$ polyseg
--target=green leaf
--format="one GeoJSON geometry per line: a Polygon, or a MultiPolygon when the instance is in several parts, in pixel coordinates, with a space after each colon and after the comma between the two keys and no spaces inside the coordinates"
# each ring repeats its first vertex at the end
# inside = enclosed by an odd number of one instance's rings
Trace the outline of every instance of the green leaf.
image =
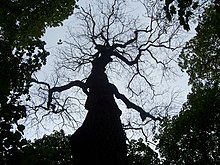
{"type": "Polygon", "coordinates": [[[25,128],[25,126],[23,125],[18,125],[17,128],[20,132],[23,132],[25,128]]]}
{"type": "Polygon", "coordinates": [[[171,5],[170,8],[170,14],[172,15],[176,14],[176,9],[174,5],[171,5]]]}

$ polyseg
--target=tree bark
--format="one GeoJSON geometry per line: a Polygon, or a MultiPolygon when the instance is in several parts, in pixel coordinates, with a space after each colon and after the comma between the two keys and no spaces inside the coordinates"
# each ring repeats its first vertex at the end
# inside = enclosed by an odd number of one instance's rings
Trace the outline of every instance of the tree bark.
{"type": "Polygon", "coordinates": [[[90,75],[87,80],[86,84],[88,89],[88,96],[86,102],[85,107],[88,111],[86,118],[82,126],[72,135],[70,140],[71,142],[72,152],[74,159],[74,165],[83,165],[87,164],[104,165],[127,165],[127,159],[126,136],[122,126],[120,118],[121,112],[117,105],[113,96],[113,93],[111,85],[108,80],[107,76],[105,72],[105,67],[111,60],[110,55],[101,53],[101,56],[96,58],[93,62],[93,67],[90,75]]]}

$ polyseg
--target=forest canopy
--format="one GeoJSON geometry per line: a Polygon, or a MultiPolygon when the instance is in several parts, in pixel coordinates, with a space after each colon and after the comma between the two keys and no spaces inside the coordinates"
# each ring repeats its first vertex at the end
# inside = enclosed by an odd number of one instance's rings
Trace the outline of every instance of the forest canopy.
{"type": "Polygon", "coordinates": [[[0,151],[1,157],[0,164],[12,164],[19,161],[27,162],[31,159],[37,162],[55,162],[59,164],[85,164],[86,158],[95,164],[188,164],[200,163],[215,164],[220,163],[219,146],[220,119],[219,110],[219,82],[220,68],[219,47],[220,27],[218,23],[220,19],[220,5],[218,1],[205,0],[193,1],[184,0],[178,1],[137,0],[129,2],[121,0],[111,0],[105,1],[97,0],[92,3],[77,3],[73,0],[35,1],[17,0],[19,1],[2,1],[0,7],[0,74],[1,78],[0,83],[0,138],[2,145],[0,151]],[[68,38],[58,40],[56,54],[45,48],[46,44],[42,37],[48,28],[60,26],[71,14],[73,19],[67,28],[68,38]],[[67,137],[63,131],[46,136],[31,143],[25,139],[24,132],[29,130],[33,132],[36,128],[45,129],[51,127],[68,129],[73,134],[67,137]],[[181,70],[188,75],[191,89],[184,104],[178,100],[178,92],[171,87],[181,74],[181,70]],[[47,72],[52,75],[47,78],[38,75],[45,64],[54,65],[54,72],[47,72]],[[67,152],[65,161],[59,156],[62,152],[67,152]],[[191,30],[195,30],[195,34],[192,38],[190,34],[191,30]],[[47,60],[49,56],[55,61],[47,60]],[[36,153],[41,153],[40,159],[36,153]],[[96,148],[95,152],[90,148],[96,148]],[[30,157],[24,156],[30,153],[30,157]]]}

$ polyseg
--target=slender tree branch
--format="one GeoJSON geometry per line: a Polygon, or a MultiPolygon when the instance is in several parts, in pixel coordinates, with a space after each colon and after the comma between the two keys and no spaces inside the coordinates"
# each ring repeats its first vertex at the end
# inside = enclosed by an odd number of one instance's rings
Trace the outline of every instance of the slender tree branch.
{"type": "Polygon", "coordinates": [[[47,107],[49,108],[50,105],[52,101],[52,94],[55,92],[61,92],[69,89],[74,86],[76,86],[80,87],[83,91],[84,93],[88,95],[88,93],[85,83],[81,82],[83,81],[75,80],[77,81],[73,81],[65,85],[58,87],[54,87],[49,90],[48,99],[47,107]]]}
{"type": "Polygon", "coordinates": [[[132,108],[136,110],[140,113],[140,116],[143,122],[147,117],[148,117],[155,121],[159,120],[160,121],[162,120],[158,117],[155,117],[149,113],[144,111],[142,108],[131,102],[122,94],[120,94],[117,88],[114,84],[110,84],[112,88],[114,95],[115,93],[116,98],[121,100],[126,104],[127,108],[132,108]]]}
{"type": "Polygon", "coordinates": [[[32,82],[43,85],[46,85],[50,91],[50,85],[48,83],[39,81],[36,79],[32,78],[31,81],[32,82]]]}
{"type": "Polygon", "coordinates": [[[114,48],[112,49],[121,48],[126,48],[126,45],[127,47],[130,43],[131,44],[137,40],[138,36],[138,32],[136,31],[134,31],[135,37],[129,40],[123,44],[121,44],[117,43],[112,46],[114,48]]]}
{"type": "Polygon", "coordinates": [[[32,79],[32,82],[39,84],[46,85],[48,88],[48,96],[47,109],[49,109],[51,107],[53,111],[55,110],[55,106],[56,105],[52,104],[53,97],[52,96],[54,92],[61,92],[69,89],[74,86],[77,86],[81,88],[86,95],[88,95],[88,93],[87,89],[86,84],[79,80],[73,81],[72,81],[69,83],[65,85],[58,87],[56,87],[50,88],[50,85],[44,82],[40,82],[35,79],[32,79]]]}
{"type": "Polygon", "coordinates": [[[135,59],[130,61],[125,57],[118,53],[119,52],[114,51],[113,54],[115,56],[124,62],[128,65],[131,66],[138,63],[138,59],[140,58],[141,54],[138,54],[135,59]]]}
{"type": "Polygon", "coordinates": [[[50,89],[50,91],[51,93],[56,92],[61,92],[65,90],[67,90],[74,86],[77,86],[83,89],[83,92],[85,92],[85,94],[89,94],[88,93],[86,89],[85,83],[81,82],[83,81],[77,80],[75,81],[73,81],[65,85],[58,87],[54,87],[50,89]]]}

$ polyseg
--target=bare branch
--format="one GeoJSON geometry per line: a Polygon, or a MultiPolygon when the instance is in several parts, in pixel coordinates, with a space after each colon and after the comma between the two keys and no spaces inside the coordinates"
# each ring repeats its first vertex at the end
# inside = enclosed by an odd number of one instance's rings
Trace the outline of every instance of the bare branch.
{"type": "MultiPolygon", "coordinates": [[[[51,107],[54,113],[58,113],[61,111],[59,110],[58,112],[55,110],[55,106],[56,105],[52,104],[53,96],[52,98],[53,93],[57,92],[61,92],[69,89],[73,87],[74,86],[80,87],[87,96],[88,94],[87,88],[85,84],[81,81],[80,80],[72,81],[69,83],[65,85],[57,87],[50,88],[50,85],[44,82],[40,82],[35,79],[32,79],[32,82],[39,84],[46,85],[48,88],[48,98],[47,107],[43,107],[43,104],[42,104],[38,107],[42,107],[41,108],[49,110],[50,108],[51,107]]],[[[57,102],[58,101],[56,101],[58,105],[60,105],[62,107],[64,107],[57,102]]]]}
{"type": "Polygon", "coordinates": [[[147,112],[145,112],[142,108],[131,102],[122,94],[120,94],[117,88],[114,84],[111,84],[112,89],[114,94],[115,94],[116,98],[121,100],[126,104],[127,108],[132,108],[136,110],[140,113],[140,116],[143,122],[147,117],[148,117],[155,121],[159,120],[160,122],[161,120],[161,118],[157,117],[155,117],[147,112]]]}
{"type": "Polygon", "coordinates": [[[134,60],[130,61],[125,57],[118,53],[119,52],[114,51],[113,54],[114,55],[118,58],[124,62],[128,65],[131,66],[138,63],[139,57],[140,59],[141,54],[138,54],[134,60]]]}
{"type": "Polygon", "coordinates": [[[32,82],[43,85],[45,85],[49,88],[47,89],[50,89],[50,85],[48,83],[39,81],[36,79],[32,78],[31,81],[32,82]]]}
{"type": "Polygon", "coordinates": [[[152,29],[148,30],[147,31],[148,27],[147,26],[146,30],[135,30],[134,33],[135,34],[134,38],[133,38],[129,40],[123,44],[121,44],[117,43],[113,44],[112,48],[113,46],[113,50],[117,48],[127,48],[125,47],[135,42],[136,40],[137,42],[139,32],[141,32],[148,33],[152,31],[152,29]]]}
{"type": "Polygon", "coordinates": [[[49,90],[48,97],[48,102],[47,104],[48,110],[50,106],[52,101],[52,94],[55,92],[61,92],[69,89],[74,86],[76,86],[80,87],[83,91],[84,93],[88,95],[88,93],[85,83],[81,82],[83,81],[75,80],[77,81],[73,81],[63,86],[58,87],[54,87],[49,90]]]}

